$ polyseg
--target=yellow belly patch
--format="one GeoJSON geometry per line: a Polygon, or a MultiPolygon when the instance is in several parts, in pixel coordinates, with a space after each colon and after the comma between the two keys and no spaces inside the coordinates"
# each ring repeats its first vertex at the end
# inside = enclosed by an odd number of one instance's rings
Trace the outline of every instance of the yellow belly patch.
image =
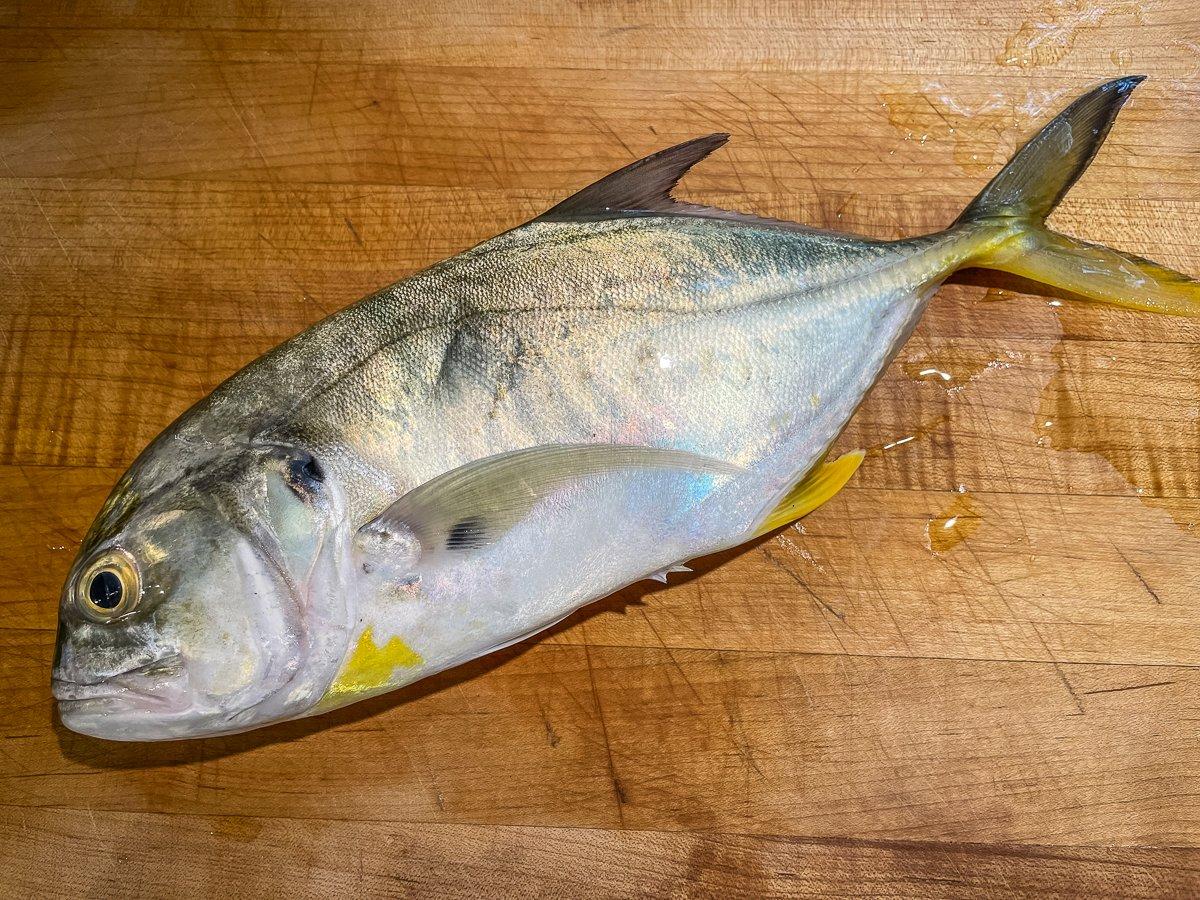
{"type": "Polygon", "coordinates": [[[423,664],[423,658],[403,641],[399,636],[393,636],[382,645],[376,644],[372,629],[369,625],[360,637],[354,651],[327,692],[325,699],[348,699],[348,695],[361,695],[373,693],[388,688],[397,668],[412,668],[423,664]]]}

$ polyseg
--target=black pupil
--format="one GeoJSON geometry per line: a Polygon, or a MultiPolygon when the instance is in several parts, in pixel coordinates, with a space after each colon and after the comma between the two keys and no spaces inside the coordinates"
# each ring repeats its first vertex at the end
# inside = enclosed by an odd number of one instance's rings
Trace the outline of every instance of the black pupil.
{"type": "Polygon", "coordinates": [[[123,593],[123,587],[117,574],[111,571],[105,570],[97,573],[93,576],[88,588],[88,596],[92,604],[101,609],[112,609],[120,604],[123,593]]]}

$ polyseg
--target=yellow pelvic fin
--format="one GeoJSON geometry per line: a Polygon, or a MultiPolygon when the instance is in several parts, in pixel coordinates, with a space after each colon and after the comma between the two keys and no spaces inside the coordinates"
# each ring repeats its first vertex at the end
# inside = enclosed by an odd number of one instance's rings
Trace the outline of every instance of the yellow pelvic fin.
{"type": "Polygon", "coordinates": [[[860,449],[846,453],[832,462],[822,462],[791,488],[782,500],[767,516],[754,532],[753,537],[758,537],[801,518],[825,503],[842,489],[863,461],[865,452],[860,449]]]}
{"type": "Polygon", "coordinates": [[[369,625],[361,635],[354,651],[344,665],[338,676],[327,692],[327,696],[340,696],[369,693],[389,686],[397,668],[412,668],[423,664],[423,659],[398,636],[393,636],[381,646],[375,642],[372,629],[369,625]]]}

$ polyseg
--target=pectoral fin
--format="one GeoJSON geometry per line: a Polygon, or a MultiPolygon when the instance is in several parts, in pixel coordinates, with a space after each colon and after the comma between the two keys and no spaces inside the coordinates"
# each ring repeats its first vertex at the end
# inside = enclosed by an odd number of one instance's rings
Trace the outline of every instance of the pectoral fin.
{"type": "Polygon", "coordinates": [[[538,501],[579,479],[615,472],[643,469],[667,470],[726,477],[744,473],[742,468],[723,461],[683,451],[624,445],[561,444],[547,445],[513,451],[474,461],[437,477],[405,494],[364,527],[361,532],[410,535],[419,543],[421,556],[444,552],[470,552],[490,546],[527,515],[538,501]]]}
{"type": "Polygon", "coordinates": [[[846,453],[832,462],[822,462],[791,488],[783,498],[757,527],[752,537],[758,537],[801,518],[825,503],[841,490],[859,467],[865,455],[861,449],[846,453]]]}

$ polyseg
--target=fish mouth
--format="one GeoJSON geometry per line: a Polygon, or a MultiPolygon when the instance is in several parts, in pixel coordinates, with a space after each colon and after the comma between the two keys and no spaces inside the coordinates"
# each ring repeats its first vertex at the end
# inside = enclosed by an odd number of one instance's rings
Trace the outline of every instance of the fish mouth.
{"type": "Polygon", "coordinates": [[[171,653],[116,673],[92,680],[65,677],[55,674],[51,680],[52,693],[59,705],[61,715],[84,710],[127,705],[157,712],[176,712],[182,709],[181,703],[186,697],[186,687],[178,677],[184,674],[181,654],[171,653]]]}

